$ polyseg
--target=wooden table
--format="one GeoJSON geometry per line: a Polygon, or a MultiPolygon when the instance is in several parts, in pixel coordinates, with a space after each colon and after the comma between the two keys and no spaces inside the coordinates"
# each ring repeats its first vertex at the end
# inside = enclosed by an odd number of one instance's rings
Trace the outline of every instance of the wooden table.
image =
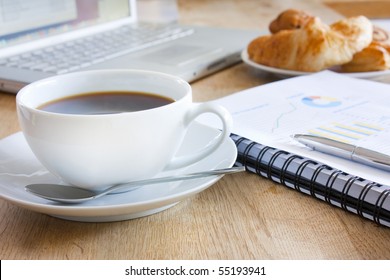
{"type": "MultiPolygon", "coordinates": [[[[0,259],[7,259],[390,259],[390,229],[379,226],[372,222],[277,184],[253,174],[242,173],[226,176],[211,187],[167,210],[144,218],[110,223],[83,223],[63,220],[20,208],[0,198],[0,259]]],[[[179,0],[180,21],[187,23],[264,30],[272,19],[281,11],[292,6],[314,13],[329,21],[341,18],[339,14],[317,1],[258,1],[254,0],[236,1],[203,0],[191,1],[179,0]]],[[[195,101],[205,101],[225,96],[240,90],[274,81],[276,77],[256,71],[243,64],[238,64],[230,68],[193,83],[195,101]]],[[[19,130],[15,109],[15,95],[0,93],[0,139],[19,130]]]]}

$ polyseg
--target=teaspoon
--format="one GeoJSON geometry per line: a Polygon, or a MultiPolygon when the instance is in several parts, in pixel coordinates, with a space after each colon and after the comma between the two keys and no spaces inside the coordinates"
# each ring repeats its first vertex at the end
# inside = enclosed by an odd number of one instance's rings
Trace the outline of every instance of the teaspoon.
{"type": "Polygon", "coordinates": [[[98,198],[115,191],[121,190],[126,191],[130,191],[140,186],[168,182],[187,180],[211,176],[235,173],[245,171],[245,166],[241,166],[239,167],[235,167],[205,171],[181,175],[176,175],[164,177],[142,180],[129,182],[115,185],[100,192],[95,191],[74,186],[70,186],[57,184],[31,184],[26,186],[25,190],[35,195],[50,200],[70,204],[80,203],[98,198]]]}

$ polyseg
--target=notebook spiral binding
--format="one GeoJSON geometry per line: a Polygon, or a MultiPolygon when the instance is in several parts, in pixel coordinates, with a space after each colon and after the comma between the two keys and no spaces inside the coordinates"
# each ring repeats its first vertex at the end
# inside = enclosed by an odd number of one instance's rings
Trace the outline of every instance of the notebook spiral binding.
{"type": "Polygon", "coordinates": [[[350,212],[371,220],[380,225],[390,227],[390,187],[383,185],[349,174],[313,160],[278,149],[261,144],[232,133],[231,137],[237,147],[238,153],[236,165],[244,165],[247,171],[252,172],[305,194],[309,195],[350,212]]]}

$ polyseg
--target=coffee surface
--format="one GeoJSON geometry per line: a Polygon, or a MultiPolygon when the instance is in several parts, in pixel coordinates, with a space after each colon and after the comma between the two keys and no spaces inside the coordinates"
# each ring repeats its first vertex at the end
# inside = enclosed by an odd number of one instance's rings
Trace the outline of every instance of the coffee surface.
{"type": "Polygon", "coordinates": [[[175,101],[173,99],[155,94],[141,92],[123,91],[111,91],[107,92],[101,92],[85,93],[71,96],[55,100],[44,104],[37,108],[44,111],[67,114],[80,114],[84,115],[103,114],[109,114],[127,112],[131,112],[151,109],[166,105],[175,101]]]}

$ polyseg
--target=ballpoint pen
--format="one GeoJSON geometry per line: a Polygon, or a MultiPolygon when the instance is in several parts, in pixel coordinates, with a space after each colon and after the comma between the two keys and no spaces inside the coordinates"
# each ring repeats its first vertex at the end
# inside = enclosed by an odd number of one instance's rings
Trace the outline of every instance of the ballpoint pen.
{"type": "Polygon", "coordinates": [[[294,134],[292,138],[308,147],[312,148],[314,150],[328,154],[351,160],[352,161],[360,163],[388,171],[390,171],[390,156],[376,151],[361,147],[346,143],[323,137],[311,135],[301,134],[294,134]]]}

